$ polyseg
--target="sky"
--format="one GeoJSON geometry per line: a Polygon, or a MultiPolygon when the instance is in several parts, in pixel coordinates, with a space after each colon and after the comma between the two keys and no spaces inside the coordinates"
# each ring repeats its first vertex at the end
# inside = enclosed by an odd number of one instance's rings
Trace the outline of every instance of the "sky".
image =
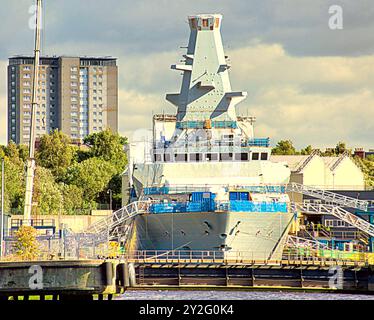
{"type": "MultiPolygon", "coordinates": [[[[334,146],[338,141],[344,141],[351,147],[374,148],[374,4],[372,0],[230,0],[139,0],[135,1],[121,0],[49,0],[44,3],[42,55],[68,55],[113,56],[118,58],[119,74],[119,132],[131,138],[136,130],[151,128],[152,114],[157,112],[174,113],[176,108],[165,100],[165,93],[180,91],[181,75],[170,69],[170,65],[179,62],[185,52],[181,46],[188,44],[189,30],[186,16],[199,13],[223,13],[222,34],[225,51],[231,61],[230,77],[233,91],[248,91],[248,98],[236,107],[239,114],[256,116],[255,133],[257,137],[270,137],[273,145],[281,139],[291,139],[298,148],[310,145],[319,148],[334,146]],[[343,29],[333,30],[329,28],[329,7],[337,4],[343,9],[343,29]]],[[[33,54],[34,32],[29,25],[33,0],[1,0],[0,17],[2,24],[0,31],[0,144],[6,144],[6,121],[7,103],[6,70],[8,58],[15,54],[33,54]]]]}

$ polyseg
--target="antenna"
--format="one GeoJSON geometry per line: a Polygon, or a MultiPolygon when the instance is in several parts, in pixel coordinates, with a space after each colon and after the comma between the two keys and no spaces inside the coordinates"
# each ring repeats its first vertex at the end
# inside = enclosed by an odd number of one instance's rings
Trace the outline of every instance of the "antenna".
{"type": "Polygon", "coordinates": [[[26,184],[25,201],[23,223],[25,225],[30,225],[31,221],[32,204],[33,192],[33,187],[35,168],[35,161],[34,157],[35,153],[35,123],[36,109],[38,105],[37,96],[37,92],[39,77],[40,43],[40,36],[42,13],[42,0],[36,0],[36,19],[35,38],[33,80],[33,87],[31,111],[31,122],[29,148],[29,157],[27,161],[26,184]]]}

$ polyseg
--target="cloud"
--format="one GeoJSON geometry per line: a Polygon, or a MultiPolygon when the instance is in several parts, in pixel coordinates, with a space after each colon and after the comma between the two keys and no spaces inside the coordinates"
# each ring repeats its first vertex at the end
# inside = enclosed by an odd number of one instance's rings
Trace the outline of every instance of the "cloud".
{"type": "MultiPolygon", "coordinates": [[[[371,0],[299,0],[269,0],[259,1],[235,0],[231,1],[217,0],[197,1],[165,0],[155,1],[147,0],[131,1],[107,0],[104,5],[99,1],[79,1],[68,0],[45,2],[45,8],[43,53],[62,55],[111,55],[119,58],[119,129],[122,134],[129,135],[137,128],[151,128],[152,113],[160,112],[175,113],[175,107],[165,101],[165,92],[179,92],[181,78],[178,72],[169,70],[170,65],[179,61],[183,50],[178,47],[187,44],[189,31],[186,22],[186,15],[207,12],[221,12],[224,16],[222,32],[226,54],[230,55],[232,66],[230,71],[233,90],[249,91],[248,98],[237,107],[239,112],[256,116],[258,120],[256,127],[257,135],[271,136],[273,143],[280,139],[291,138],[299,148],[309,144],[316,146],[329,146],[342,139],[352,146],[373,147],[373,120],[374,100],[373,95],[374,73],[374,7],[371,0]],[[344,30],[333,31],[328,28],[328,7],[333,4],[342,5],[344,15],[344,30]]],[[[12,54],[31,54],[33,47],[33,31],[28,26],[31,0],[5,0],[2,4],[0,18],[5,28],[0,29],[0,106],[0,143],[4,143],[6,138],[6,60],[12,54]]]]}
{"type": "Polygon", "coordinates": [[[234,90],[249,90],[249,97],[237,108],[242,112],[249,112],[258,118],[257,134],[271,136],[274,142],[281,139],[290,138],[299,147],[309,144],[316,147],[325,147],[333,144],[342,139],[352,146],[373,147],[372,143],[374,136],[374,92],[373,88],[374,80],[374,56],[348,57],[299,57],[291,56],[278,44],[268,45],[260,44],[235,50],[230,53],[232,64],[231,78],[234,90]]]}
{"type": "MultiPolygon", "coordinates": [[[[143,0],[133,1],[127,0],[85,1],[65,0],[63,1],[44,1],[44,29],[43,36],[45,53],[54,54],[81,54],[89,47],[94,46],[93,55],[106,51],[114,55],[131,54],[135,53],[139,54],[174,50],[176,44],[181,45],[186,44],[188,32],[186,21],[187,15],[208,12],[218,12],[224,14],[223,31],[224,40],[228,48],[237,48],[257,37],[264,43],[281,43],[287,52],[292,55],[305,56],[335,55],[348,56],[368,54],[374,51],[374,7],[371,0],[297,0],[259,0],[192,0],[188,1],[176,0],[143,0]],[[328,28],[329,5],[341,5],[343,9],[344,29],[339,31],[333,31],[328,28]],[[68,50],[60,53],[55,49],[64,46],[68,50]]],[[[29,11],[34,2],[33,0],[3,0],[0,16],[4,28],[0,28],[0,59],[4,59],[13,54],[31,53],[33,45],[33,31],[29,27],[29,22],[32,17],[29,11]]]]}
{"type": "MultiPolygon", "coordinates": [[[[282,139],[291,139],[299,148],[310,144],[315,147],[325,147],[334,145],[342,139],[352,146],[373,147],[372,143],[374,136],[374,93],[373,89],[374,77],[374,56],[348,57],[299,57],[289,55],[280,44],[265,44],[255,41],[252,46],[243,47],[228,51],[232,65],[230,74],[233,90],[249,91],[249,97],[237,107],[240,114],[249,114],[257,117],[256,131],[259,136],[271,137],[273,144],[282,139]]],[[[164,99],[165,93],[178,91],[181,79],[176,72],[169,71],[169,61],[174,62],[176,52],[129,57],[123,66],[122,88],[120,94],[121,121],[119,126],[122,133],[128,134],[137,128],[151,128],[152,113],[164,111],[174,113],[175,109],[164,99]],[[157,65],[149,65],[148,61],[159,61],[157,65]]]]}

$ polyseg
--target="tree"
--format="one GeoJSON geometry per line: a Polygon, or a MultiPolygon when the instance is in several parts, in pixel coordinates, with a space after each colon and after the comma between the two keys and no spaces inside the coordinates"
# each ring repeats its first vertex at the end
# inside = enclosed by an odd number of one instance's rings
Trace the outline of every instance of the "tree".
{"type": "Polygon", "coordinates": [[[107,186],[109,182],[115,174],[116,170],[114,166],[109,162],[102,159],[96,158],[90,158],[80,163],[76,163],[69,168],[64,181],[68,184],[77,186],[83,190],[83,196],[85,201],[88,202],[93,203],[99,193],[103,191],[107,186]]]}
{"type": "Polygon", "coordinates": [[[282,140],[277,143],[276,147],[272,149],[272,154],[275,155],[293,155],[297,154],[296,150],[293,145],[292,141],[288,140],[282,140]]]}
{"type": "MultiPolygon", "coordinates": [[[[23,166],[24,162],[23,160],[20,156],[20,148],[12,141],[10,141],[6,147],[4,149],[5,157],[6,157],[12,161],[12,162],[17,164],[20,165],[22,164],[23,166]]],[[[24,149],[24,147],[20,147],[23,149],[24,149]]]]}
{"type": "Polygon", "coordinates": [[[84,210],[85,206],[83,199],[84,199],[83,189],[77,186],[72,184],[72,185],[62,183],[61,182],[59,186],[61,191],[63,200],[63,210],[64,214],[76,214],[82,212],[81,208],[82,210],[83,208],[84,210]]]}
{"type": "Polygon", "coordinates": [[[368,187],[374,187],[374,162],[369,159],[361,159],[360,157],[356,156],[353,158],[355,162],[362,171],[364,175],[365,181],[365,185],[368,187]]]}
{"type": "Polygon", "coordinates": [[[29,157],[29,149],[27,145],[18,145],[18,149],[19,157],[23,162],[26,162],[29,157]]]}
{"type": "Polygon", "coordinates": [[[301,149],[301,154],[304,155],[309,155],[311,154],[313,150],[311,145],[308,145],[305,149],[301,149]]]}
{"type": "Polygon", "coordinates": [[[61,180],[67,168],[71,165],[74,155],[74,148],[70,144],[71,142],[69,137],[64,134],[61,131],[55,130],[51,134],[47,135],[43,135],[40,140],[40,144],[38,150],[36,154],[37,164],[51,170],[53,174],[57,180],[61,180]]]}
{"type": "Polygon", "coordinates": [[[36,238],[37,236],[37,230],[30,226],[22,226],[16,231],[15,235],[16,241],[14,245],[15,255],[18,259],[25,260],[34,260],[38,258],[39,252],[39,248],[38,243],[36,238]]]}
{"type": "MultiPolygon", "coordinates": [[[[25,188],[24,170],[24,166],[23,162],[16,159],[10,159],[6,155],[4,159],[5,161],[4,165],[5,169],[5,184],[4,201],[5,211],[9,212],[11,208],[12,209],[16,209],[20,211],[23,209],[25,188]]],[[[0,174],[0,184],[2,178],[0,174]]]]}
{"type": "Polygon", "coordinates": [[[335,153],[336,155],[340,155],[347,151],[349,151],[346,146],[346,144],[347,143],[339,141],[341,142],[338,142],[335,148],[335,153]]]}
{"type": "Polygon", "coordinates": [[[121,205],[122,194],[121,191],[121,179],[120,175],[126,167],[127,163],[127,157],[124,151],[124,146],[127,142],[127,139],[117,134],[113,134],[109,129],[101,132],[92,134],[88,136],[84,139],[85,144],[90,147],[88,153],[80,152],[80,158],[91,157],[99,158],[109,162],[114,166],[115,170],[114,174],[111,179],[108,186],[100,193],[98,200],[102,202],[109,202],[108,188],[112,190],[113,198],[113,205],[116,206],[121,205]]]}
{"type": "Polygon", "coordinates": [[[51,170],[47,169],[43,167],[37,167],[35,173],[33,200],[33,201],[37,203],[38,213],[43,215],[50,214],[58,214],[62,208],[62,194],[59,187],[54,178],[51,170]]]}
{"type": "Polygon", "coordinates": [[[127,159],[126,154],[124,151],[124,146],[127,142],[127,139],[117,134],[112,133],[109,129],[96,133],[92,134],[84,138],[84,143],[90,147],[89,153],[91,157],[95,157],[100,158],[111,163],[115,166],[116,170],[116,174],[122,173],[125,168],[127,163],[127,159]]]}

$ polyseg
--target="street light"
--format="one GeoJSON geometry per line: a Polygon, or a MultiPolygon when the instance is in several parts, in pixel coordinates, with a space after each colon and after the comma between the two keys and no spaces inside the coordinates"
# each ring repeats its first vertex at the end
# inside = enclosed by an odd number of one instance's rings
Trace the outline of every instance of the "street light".
{"type": "Polygon", "coordinates": [[[112,190],[110,189],[108,189],[107,194],[109,194],[110,198],[110,209],[112,212],[112,190]]]}

